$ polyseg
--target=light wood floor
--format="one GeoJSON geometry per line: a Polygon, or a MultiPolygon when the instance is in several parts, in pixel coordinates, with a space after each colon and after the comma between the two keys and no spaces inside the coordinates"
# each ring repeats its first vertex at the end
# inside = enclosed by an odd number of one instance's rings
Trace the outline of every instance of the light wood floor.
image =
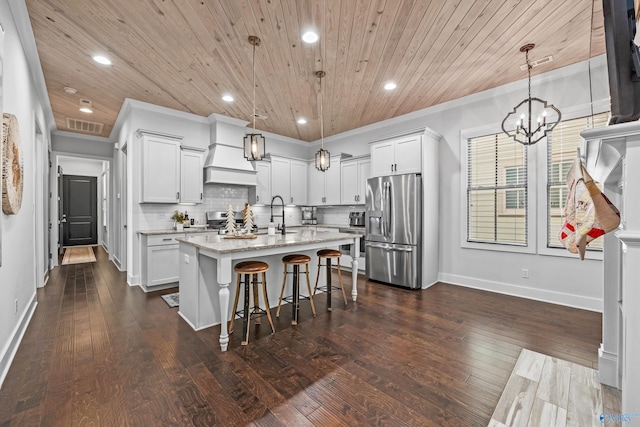
{"type": "MultiPolygon", "coordinates": [[[[584,366],[523,349],[518,359],[492,417],[489,427],[535,427],[539,426],[552,427],[577,426],[582,427],[602,427],[601,416],[606,412],[616,414],[621,412],[620,391],[600,384],[598,371],[584,366]]],[[[616,422],[606,422],[617,427],[616,422]]]]}
{"type": "Polygon", "coordinates": [[[288,310],[276,320],[276,335],[271,335],[267,324],[251,329],[249,346],[240,346],[240,334],[232,334],[229,352],[220,353],[217,327],[195,333],[159,296],[172,290],[146,294],[125,284],[125,274],[117,271],[101,248],[97,248],[97,263],[60,266],[53,271],[47,287],[38,290],[38,306],[0,393],[0,426],[144,425],[213,426],[345,426],[378,425],[401,426],[487,426],[522,348],[597,369],[597,350],[601,340],[601,314],[438,283],[424,292],[400,289],[360,280],[358,302],[345,308],[336,294],[332,312],[327,312],[324,296],[316,299],[318,318],[312,318],[308,302],[302,304],[299,325],[291,326],[288,310]]]}

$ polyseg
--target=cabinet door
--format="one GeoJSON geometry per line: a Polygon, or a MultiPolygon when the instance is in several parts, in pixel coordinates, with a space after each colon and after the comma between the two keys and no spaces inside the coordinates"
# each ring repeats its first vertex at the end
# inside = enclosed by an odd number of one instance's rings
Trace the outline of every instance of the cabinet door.
{"type": "Polygon", "coordinates": [[[270,204],[271,198],[271,165],[269,162],[261,161],[256,163],[257,178],[256,199],[256,203],[261,204],[270,204]]]}
{"type": "Polygon", "coordinates": [[[179,245],[175,244],[173,245],[149,246],[147,249],[147,281],[146,286],[153,286],[179,281],[179,245]]]}
{"type": "Polygon", "coordinates": [[[277,195],[281,196],[286,204],[290,203],[290,160],[272,157],[271,164],[271,177],[272,195],[273,197],[277,195]]]}
{"type": "Polygon", "coordinates": [[[354,161],[343,163],[341,166],[342,181],[341,186],[341,204],[352,204],[357,202],[357,192],[359,187],[358,182],[358,164],[354,161]]]}
{"type": "Polygon", "coordinates": [[[325,203],[329,205],[339,205],[341,202],[341,166],[340,157],[332,157],[329,169],[324,172],[325,178],[325,203]]]}
{"type": "Polygon", "coordinates": [[[370,177],[371,173],[371,160],[363,160],[358,163],[358,185],[357,202],[361,204],[365,204],[366,192],[366,187],[367,181],[370,177]]]}
{"type": "Polygon", "coordinates": [[[144,136],[142,145],[143,157],[142,201],[156,203],[175,203],[179,201],[180,183],[180,142],[176,140],[148,136],[144,136]]]}
{"type": "Polygon", "coordinates": [[[290,160],[290,198],[288,202],[285,198],[285,203],[290,203],[298,205],[303,205],[307,204],[307,163],[305,162],[294,160],[290,160]]]}
{"type": "Polygon", "coordinates": [[[325,200],[325,176],[323,172],[316,169],[315,162],[308,163],[308,192],[307,196],[309,205],[316,206],[323,205],[325,200]]]}
{"type": "Polygon", "coordinates": [[[421,136],[413,136],[411,137],[397,140],[395,146],[395,163],[394,172],[395,174],[416,173],[421,173],[421,136]]]}
{"type": "Polygon", "coordinates": [[[375,144],[371,146],[371,176],[383,176],[392,175],[393,171],[392,167],[395,162],[394,157],[394,143],[390,141],[375,144]]]}
{"type": "Polygon", "coordinates": [[[204,179],[203,172],[203,158],[202,153],[195,151],[181,150],[181,160],[180,201],[184,203],[203,203],[203,183],[204,179]]]}

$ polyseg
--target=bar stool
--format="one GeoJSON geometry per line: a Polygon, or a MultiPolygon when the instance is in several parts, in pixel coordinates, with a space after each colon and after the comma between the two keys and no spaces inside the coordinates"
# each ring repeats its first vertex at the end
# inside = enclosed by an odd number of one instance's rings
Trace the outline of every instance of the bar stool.
{"type": "Polygon", "coordinates": [[[318,289],[323,290],[327,292],[327,310],[332,311],[331,302],[331,289],[341,289],[346,307],[347,303],[347,299],[342,280],[340,268],[340,261],[341,253],[339,250],[329,249],[324,249],[317,252],[318,262],[318,270],[313,294],[314,296],[318,289]],[[338,275],[340,286],[332,286],[331,279],[331,269],[332,259],[337,259],[337,263],[338,275]],[[318,283],[320,274],[320,269],[322,266],[326,266],[326,286],[318,287],[318,283]],[[321,264],[322,259],[326,259],[326,264],[321,264]]]}
{"type": "Polygon", "coordinates": [[[260,317],[266,314],[272,330],[272,335],[275,331],[270,311],[270,307],[266,290],[266,272],[269,267],[267,263],[259,261],[244,261],[234,265],[234,270],[237,274],[237,286],[233,310],[233,315],[229,323],[229,334],[233,333],[233,327],[235,318],[238,314],[243,317],[243,338],[242,345],[248,345],[250,321],[252,317],[256,318],[255,324],[260,324],[260,317]],[[244,310],[237,311],[241,284],[244,284],[244,310]],[[258,294],[258,284],[262,283],[262,291],[266,309],[260,308],[258,294]],[[250,308],[250,282],[253,286],[253,306],[250,308]],[[262,273],[262,282],[258,281],[258,274],[262,273]],[[243,274],[245,280],[241,280],[243,274]]]}
{"type": "Polygon", "coordinates": [[[298,320],[299,302],[300,298],[310,300],[313,315],[314,319],[316,316],[316,312],[311,292],[309,273],[309,264],[311,259],[309,256],[302,254],[291,254],[283,257],[282,261],[284,265],[283,280],[276,316],[278,319],[280,312],[281,304],[283,300],[292,303],[292,325],[296,325],[298,320]],[[306,276],[308,292],[309,296],[300,295],[299,288],[299,269],[303,264],[306,268],[305,272],[306,276]],[[287,274],[293,274],[293,294],[288,297],[283,297],[286,284],[287,274]],[[293,265],[293,271],[288,273],[288,266],[293,265]]]}

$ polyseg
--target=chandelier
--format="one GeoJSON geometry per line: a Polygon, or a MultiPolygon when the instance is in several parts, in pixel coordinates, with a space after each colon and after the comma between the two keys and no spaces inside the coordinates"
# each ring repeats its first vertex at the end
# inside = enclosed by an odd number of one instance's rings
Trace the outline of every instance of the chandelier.
{"type": "Polygon", "coordinates": [[[244,150],[244,157],[249,161],[256,161],[263,160],[265,156],[265,139],[263,135],[256,132],[255,124],[256,116],[255,94],[256,90],[255,77],[256,72],[255,67],[255,52],[256,46],[259,46],[261,42],[260,38],[256,36],[249,36],[248,41],[253,47],[253,116],[252,114],[253,122],[253,132],[245,135],[243,140],[244,150]]]}
{"type": "Polygon", "coordinates": [[[322,84],[322,78],[327,74],[323,71],[318,71],[314,74],[319,78],[320,92],[319,91],[320,99],[320,123],[321,145],[321,149],[316,152],[315,159],[315,168],[323,172],[327,170],[330,166],[330,152],[324,149],[323,120],[323,107],[322,84]]]}
{"type": "Polygon", "coordinates": [[[503,132],[516,141],[524,145],[532,145],[536,143],[546,136],[561,120],[561,113],[554,105],[548,104],[546,100],[531,96],[531,71],[532,67],[529,60],[529,51],[535,47],[535,44],[526,44],[520,48],[520,52],[524,52],[526,56],[526,64],[528,75],[528,98],[519,103],[502,121],[502,128],[503,132]]]}

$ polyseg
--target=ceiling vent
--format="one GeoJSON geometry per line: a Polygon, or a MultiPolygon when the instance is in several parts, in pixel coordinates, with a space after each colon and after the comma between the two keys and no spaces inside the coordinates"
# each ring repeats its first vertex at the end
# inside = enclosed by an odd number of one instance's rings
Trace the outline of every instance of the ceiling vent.
{"type": "MultiPolygon", "coordinates": [[[[544,57],[534,61],[530,61],[530,64],[532,69],[545,64],[553,61],[553,57],[550,55],[546,57],[544,57]]],[[[522,71],[526,71],[527,69],[527,64],[523,64],[519,67],[522,71]]]]}
{"type": "Polygon", "coordinates": [[[103,130],[104,124],[102,123],[92,122],[84,120],[70,118],[66,118],[66,123],[68,130],[88,133],[97,134],[101,134],[103,130]]]}
{"type": "Polygon", "coordinates": [[[254,117],[257,119],[261,120],[265,120],[269,117],[262,115],[261,115],[257,113],[255,113],[254,117]]]}

